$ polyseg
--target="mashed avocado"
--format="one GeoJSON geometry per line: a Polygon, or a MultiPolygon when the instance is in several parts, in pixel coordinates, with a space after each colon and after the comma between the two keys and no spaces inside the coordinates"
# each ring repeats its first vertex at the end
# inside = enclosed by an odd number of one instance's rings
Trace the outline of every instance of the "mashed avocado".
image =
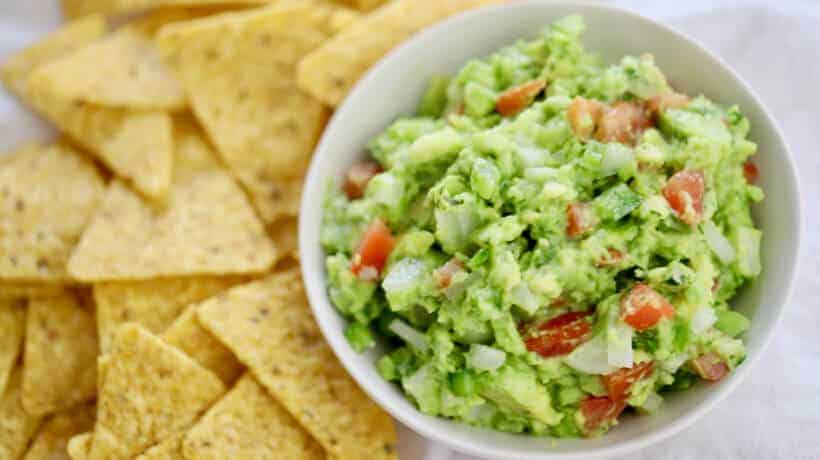
{"type": "Polygon", "coordinates": [[[624,410],[657,411],[664,392],[684,390],[698,380],[718,381],[743,361],[746,349],[740,337],[750,322],[727,304],[743,284],[760,273],[759,246],[762,233],[754,226],[749,205],[762,199],[764,193],[753,184],[758,170],[748,159],[757,149],[747,138],[749,123],[737,107],[721,107],[703,96],[691,97],[673,90],[651,56],[627,57],[607,66],[580,45],[585,23],[576,15],[555,22],[533,40],[521,40],[489,56],[467,62],[455,76],[434,78],[415,116],[398,119],[368,145],[372,160],[354,166],[346,173],[342,194],[333,186],[326,197],[322,232],[331,301],[350,321],[346,334],[352,346],[361,351],[381,339],[389,350],[378,362],[379,373],[400,385],[422,412],[508,432],[566,437],[599,435],[612,426],[624,410]]]}

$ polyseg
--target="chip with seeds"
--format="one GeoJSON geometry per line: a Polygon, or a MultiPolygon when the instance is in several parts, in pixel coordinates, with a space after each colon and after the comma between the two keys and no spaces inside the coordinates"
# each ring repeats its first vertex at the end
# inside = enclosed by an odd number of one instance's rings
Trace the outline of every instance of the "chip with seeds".
{"type": "Polygon", "coordinates": [[[225,387],[217,376],[202,367],[179,350],[169,345],[140,326],[128,323],[120,326],[116,334],[105,366],[103,381],[99,392],[97,418],[94,429],[89,458],[100,459],[131,458],[193,424],[197,417],[225,392],[225,387]]]}
{"type": "Polygon", "coordinates": [[[296,66],[301,56],[314,49],[335,32],[333,19],[345,9],[322,2],[306,1],[297,3],[290,2],[245,12],[228,13],[185,23],[172,24],[161,29],[158,38],[161,50],[177,73],[189,97],[189,103],[229,168],[246,189],[265,222],[270,223],[283,215],[296,215],[301,178],[307,167],[313,148],[326,121],[327,112],[321,103],[296,88],[296,66]]]}
{"type": "Polygon", "coordinates": [[[150,448],[136,458],[135,460],[185,460],[182,450],[182,442],[187,432],[179,432],[150,448]]]}
{"type": "Polygon", "coordinates": [[[277,252],[243,192],[230,176],[219,167],[206,142],[194,132],[180,131],[177,137],[174,182],[163,205],[146,202],[118,181],[112,183],[101,206],[74,251],[69,262],[69,272],[78,279],[85,281],[132,280],[180,276],[260,273],[266,271],[276,260],[277,252]]]}
{"type": "Polygon", "coordinates": [[[42,424],[26,454],[21,460],[69,460],[67,445],[71,437],[89,430],[93,427],[95,410],[94,406],[90,404],[73,407],[66,411],[53,415],[42,424]]]}
{"type": "Polygon", "coordinates": [[[326,456],[321,446],[305,431],[287,410],[274,400],[250,374],[246,374],[237,383],[234,388],[212,407],[188,433],[184,440],[182,448],[185,458],[203,460],[220,460],[230,458],[245,458],[249,459],[278,458],[296,460],[323,460],[326,456]]]}
{"type": "Polygon", "coordinates": [[[178,6],[223,5],[227,4],[238,5],[254,5],[274,2],[275,0],[161,0],[62,0],[62,8],[65,15],[70,18],[74,18],[94,13],[102,13],[108,15],[137,12],[151,9],[178,6]]]}
{"type": "Polygon", "coordinates": [[[165,341],[183,351],[204,367],[212,371],[227,384],[234,382],[241,372],[243,367],[230,350],[221,343],[208,331],[201,326],[196,314],[197,304],[193,304],[188,307],[177,320],[172,323],[162,336],[165,341]]]}
{"type": "Polygon", "coordinates": [[[3,394],[11,374],[17,363],[21,350],[21,346],[25,332],[26,304],[25,300],[17,299],[0,299],[0,343],[0,395],[3,394]]]}
{"type": "Polygon", "coordinates": [[[117,327],[124,322],[134,322],[140,324],[153,333],[161,334],[175,321],[189,304],[204,300],[236,284],[247,281],[244,276],[224,277],[212,276],[156,279],[130,282],[113,282],[94,284],[93,293],[96,309],[96,314],[101,353],[107,353],[111,339],[117,327]]]}
{"type": "Polygon", "coordinates": [[[0,459],[16,459],[21,457],[37,430],[41,422],[41,417],[29,414],[23,407],[21,397],[21,373],[19,369],[13,372],[6,389],[0,396],[0,459]]]}
{"type": "Polygon", "coordinates": [[[55,296],[64,292],[64,285],[30,282],[10,282],[0,281],[0,300],[5,299],[30,298],[42,298],[55,296]]]}
{"type": "Polygon", "coordinates": [[[107,30],[107,25],[104,17],[99,15],[91,15],[68,23],[44,39],[21,52],[9,58],[0,68],[0,78],[16,95],[23,96],[26,92],[26,81],[33,69],[41,64],[55,59],[73,50],[83,46],[103,36],[107,30]]]}
{"type": "Polygon", "coordinates": [[[418,31],[442,19],[472,8],[502,2],[502,0],[397,0],[388,3],[355,23],[347,27],[316,50],[305,56],[299,65],[298,80],[300,88],[332,107],[338,106],[353,86],[366,72],[369,68],[400,43],[418,31]]]}
{"type": "Polygon", "coordinates": [[[262,385],[307,429],[333,458],[395,459],[396,432],[391,418],[366,396],[344,369],[324,340],[311,314],[298,273],[296,269],[244,285],[235,287],[218,296],[202,303],[198,311],[200,322],[234,352],[259,380],[262,385]]]}
{"type": "Polygon", "coordinates": [[[48,146],[29,146],[12,153],[0,166],[0,279],[4,282],[40,281],[63,282],[68,280],[66,265],[71,251],[103,198],[105,184],[95,165],[62,142],[48,146]]]}
{"type": "Polygon", "coordinates": [[[298,220],[295,218],[285,218],[275,222],[269,226],[269,233],[279,251],[283,256],[287,256],[297,260],[299,259],[298,240],[298,220]]]}
{"type": "Polygon", "coordinates": [[[91,307],[80,294],[67,293],[61,296],[47,299],[31,300],[28,305],[23,363],[22,394],[23,405],[29,413],[40,415],[61,411],[92,399],[96,393],[96,363],[98,348],[94,315],[91,307]]]}

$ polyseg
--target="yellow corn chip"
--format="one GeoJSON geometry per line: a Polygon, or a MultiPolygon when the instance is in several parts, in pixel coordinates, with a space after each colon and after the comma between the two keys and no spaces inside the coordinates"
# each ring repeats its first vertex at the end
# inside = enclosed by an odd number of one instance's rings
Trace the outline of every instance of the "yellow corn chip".
{"type": "Polygon", "coordinates": [[[0,69],[0,78],[16,95],[23,96],[26,92],[26,81],[33,69],[43,63],[50,61],[99,38],[107,32],[107,25],[103,16],[97,15],[92,15],[68,23],[44,39],[8,59],[0,69]]]}
{"type": "Polygon", "coordinates": [[[200,322],[234,352],[239,359],[249,368],[262,384],[313,436],[325,449],[331,457],[365,459],[395,459],[396,434],[391,418],[370,400],[344,370],[323,338],[311,315],[298,274],[298,270],[291,270],[262,280],[236,287],[201,304],[198,311],[200,322]]]}
{"type": "Polygon", "coordinates": [[[92,439],[92,432],[87,432],[76,435],[69,439],[67,446],[67,453],[72,460],[85,460],[89,458],[92,439]]]}
{"type": "Polygon", "coordinates": [[[232,172],[248,191],[264,221],[270,223],[283,215],[295,215],[298,202],[298,191],[295,186],[305,172],[315,143],[326,120],[326,111],[319,102],[301,92],[296,86],[296,64],[304,54],[317,47],[334,32],[333,19],[345,10],[337,6],[306,0],[298,4],[289,2],[247,12],[229,13],[183,23],[172,24],[160,30],[158,41],[172,68],[176,69],[194,111],[232,172]]]}
{"type": "Polygon", "coordinates": [[[207,144],[195,134],[182,131],[177,138],[175,177],[164,206],[158,206],[144,201],[117,181],[112,183],[101,207],[69,260],[69,272],[78,279],[86,281],[131,280],[175,276],[265,272],[275,261],[277,256],[275,248],[242,191],[229,175],[218,167],[207,144]]]}
{"type": "Polygon", "coordinates": [[[32,415],[24,410],[21,399],[21,373],[19,368],[12,375],[5,391],[0,397],[0,459],[18,459],[25,451],[30,441],[35,434],[41,422],[41,417],[32,415]]]}
{"type": "Polygon", "coordinates": [[[189,306],[181,316],[171,324],[162,337],[167,342],[183,351],[204,367],[212,371],[227,384],[233,383],[242,371],[242,365],[230,351],[209,332],[200,325],[196,313],[197,303],[189,306]]]}
{"type": "Polygon", "coordinates": [[[74,18],[93,13],[102,13],[108,15],[128,13],[157,8],[175,6],[223,5],[228,4],[243,5],[241,4],[253,5],[274,2],[274,0],[157,0],[62,0],[62,6],[64,14],[70,18],[74,18]]]}
{"type": "Polygon", "coordinates": [[[295,218],[285,218],[276,222],[269,226],[269,233],[277,248],[282,256],[288,256],[296,260],[299,260],[298,235],[298,220],[295,218]]]}
{"type": "Polygon", "coordinates": [[[25,318],[26,314],[25,307],[26,303],[25,300],[18,300],[0,299],[0,334],[0,395],[3,394],[11,374],[15,367],[19,357],[25,330],[25,318]]]}
{"type": "Polygon", "coordinates": [[[138,27],[125,27],[108,36],[57,59],[47,64],[49,90],[62,99],[105,107],[117,107],[133,109],[155,109],[177,111],[185,108],[185,97],[176,79],[161,61],[151,36],[142,32],[138,27]]]}
{"type": "Polygon", "coordinates": [[[155,334],[162,334],[180,315],[189,304],[204,300],[236,284],[247,281],[245,277],[191,277],[159,279],[133,282],[116,282],[95,284],[93,289],[101,353],[106,353],[110,347],[110,342],[117,327],[124,322],[136,322],[155,334]]]}
{"type": "Polygon", "coordinates": [[[343,4],[344,3],[352,7],[362,11],[370,11],[383,4],[387,0],[343,0],[343,4]]]}
{"type": "Polygon", "coordinates": [[[0,281],[0,299],[33,298],[40,298],[56,296],[64,292],[64,286],[57,284],[31,283],[25,282],[8,282],[0,281]]]}
{"type": "Polygon", "coordinates": [[[81,405],[62,413],[56,414],[42,424],[31,446],[22,460],[69,460],[67,446],[69,439],[78,434],[89,430],[93,427],[95,410],[94,405],[81,405]]]}
{"type": "Polygon", "coordinates": [[[94,165],[62,142],[46,147],[35,146],[21,149],[14,153],[0,165],[0,254],[0,278],[4,281],[38,281],[61,282],[67,280],[66,265],[70,253],[103,197],[105,185],[102,178],[94,165]]]}
{"type": "Polygon", "coordinates": [[[120,327],[114,339],[104,373],[104,378],[98,399],[98,409],[89,458],[95,460],[131,458],[191,425],[201,413],[225,392],[225,387],[215,375],[200,366],[180,351],[164,342],[137,324],[125,324],[120,327]]]}
{"type": "Polygon", "coordinates": [[[396,0],[386,4],[345,29],[316,50],[304,57],[299,65],[298,80],[300,88],[329,105],[334,107],[339,105],[353,86],[368,69],[396,46],[420,30],[442,19],[472,8],[502,2],[502,0],[396,0]]]}
{"type": "Polygon", "coordinates": [[[237,382],[236,386],[209,410],[206,414],[188,433],[183,443],[183,451],[185,458],[203,460],[219,460],[231,458],[260,459],[266,458],[323,460],[325,456],[321,446],[304,430],[294,418],[261,387],[251,375],[247,374],[237,382]]]}
{"type": "Polygon", "coordinates": [[[186,434],[184,431],[179,433],[175,434],[158,444],[152,447],[136,458],[136,460],[185,460],[182,451],[182,443],[186,434]]]}
{"type": "Polygon", "coordinates": [[[30,301],[28,307],[24,354],[22,390],[22,402],[27,411],[32,414],[41,415],[60,411],[93,398],[96,393],[96,361],[98,353],[96,330],[93,312],[88,305],[83,305],[81,297],[71,292],[58,297],[30,301]]]}

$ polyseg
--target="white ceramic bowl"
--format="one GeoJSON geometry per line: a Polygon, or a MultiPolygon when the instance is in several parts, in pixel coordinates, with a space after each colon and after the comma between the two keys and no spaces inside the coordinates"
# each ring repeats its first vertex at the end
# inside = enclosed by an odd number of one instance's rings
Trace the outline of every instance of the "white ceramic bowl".
{"type": "Polygon", "coordinates": [[[770,341],[790,296],[797,263],[802,225],[796,170],[780,130],[753,91],[727,65],[696,42],[663,25],[624,10],[598,4],[532,1],[522,2],[472,11],[423,31],[387,56],[363,78],[335,113],[315,153],[304,189],[299,232],[302,270],[313,311],[323,333],[345,367],[371,397],[398,420],[423,435],[467,453],[487,457],[527,459],[582,458],[621,454],[646,446],[673,435],[694,422],[728,394],[742,381],[770,341]],[[688,94],[703,94],[723,104],[738,104],[752,123],[751,139],[760,146],[756,160],[762,172],[759,185],[766,191],[766,199],[753,210],[756,222],[764,231],[762,254],[764,273],[736,299],[735,306],[753,319],[745,337],[749,359],[727,378],[714,385],[703,384],[667,398],[661,411],[652,416],[628,417],[605,436],[597,439],[560,440],[507,434],[476,428],[420,413],[396,386],[381,379],[373,364],[382,350],[373,350],[361,355],[354,352],[343,336],[345,321],[334,309],[327,296],[323,253],[319,241],[323,196],[328,179],[341,177],[346,168],[364,157],[366,142],[399,116],[413,113],[430,75],[455,72],[469,58],[483,56],[521,37],[530,37],[550,22],[571,13],[582,13],[587,23],[585,45],[611,62],[626,54],[652,53],[674,87],[688,94]]]}

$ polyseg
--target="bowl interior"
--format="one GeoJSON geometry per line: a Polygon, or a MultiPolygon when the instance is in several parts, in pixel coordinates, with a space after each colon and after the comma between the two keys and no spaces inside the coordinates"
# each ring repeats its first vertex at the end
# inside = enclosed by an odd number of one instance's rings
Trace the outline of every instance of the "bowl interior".
{"type": "Polygon", "coordinates": [[[691,40],[663,26],[629,12],[596,4],[532,1],[474,11],[438,25],[416,36],[383,60],[358,85],[335,114],[316,151],[304,190],[300,226],[300,248],[303,273],[313,311],[328,341],[351,374],[374,399],[399,420],[424,435],[446,443],[459,450],[490,457],[541,458],[610,455],[635,449],[673,434],[694,421],[739,383],[769,340],[791,291],[800,237],[801,221],[795,169],[781,134],[756,96],[725,64],[691,40]],[[339,178],[346,168],[365,156],[365,144],[397,117],[413,113],[430,76],[454,73],[467,59],[485,55],[522,37],[531,37],[549,23],[572,12],[582,14],[586,21],[585,45],[611,63],[626,54],[652,53],[674,87],[690,95],[703,94],[722,104],[738,104],[752,123],[751,139],[760,147],[755,160],[763,172],[760,185],[767,193],[766,199],[753,210],[757,223],[764,231],[762,254],[764,272],[756,282],[746,287],[734,306],[752,318],[752,325],[745,337],[750,357],[736,372],[718,384],[700,386],[666,398],[663,409],[651,417],[630,417],[600,439],[562,440],[511,435],[478,429],[419,413],[397,387],[381,379],[373,364],[382,351],[377,349],[361,355],[355,353],[343,338],[344,320],[335,312],[326,295],[323,255],[319,242],[322,199],[328,179],[339,178]]]}

